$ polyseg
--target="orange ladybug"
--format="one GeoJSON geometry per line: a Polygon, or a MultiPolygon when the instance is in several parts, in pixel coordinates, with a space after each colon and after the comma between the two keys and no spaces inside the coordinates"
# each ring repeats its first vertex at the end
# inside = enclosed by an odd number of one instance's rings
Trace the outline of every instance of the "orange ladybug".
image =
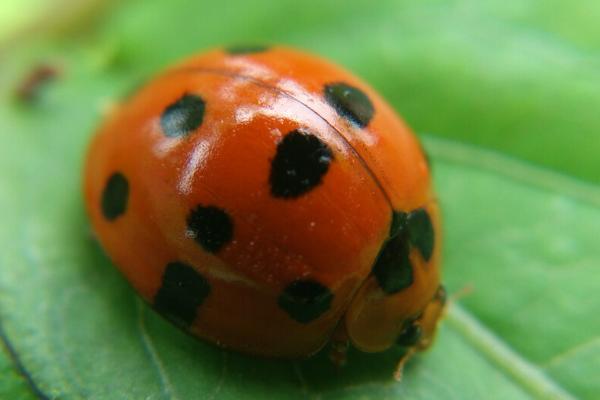
{"type": "Polygon", "coordinates": [[[94,230],[106,252],[142,297],[164,316],[193,334],[224,347],[258,355],[290,358],[311,356],[331,340],[339,353],[347,341],[363,352],[380,352],[398,344],[411,353],[429,346],[446,299],[440,281],[440,212],[432,189],[429,165],[416,137],[392,109],[372,88],[350,73],[319,58],[284,47],[241,47],[215,50],[195,56],[165,71],[111,114],[91,143],[85,166],[85,202],[94,230]]]}

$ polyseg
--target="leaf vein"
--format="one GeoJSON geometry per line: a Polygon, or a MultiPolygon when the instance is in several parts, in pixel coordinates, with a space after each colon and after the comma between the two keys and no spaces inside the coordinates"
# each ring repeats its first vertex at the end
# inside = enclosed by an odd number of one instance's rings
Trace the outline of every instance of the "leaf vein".
{"type": "Polygon", "coordinates": [[[596,336],[588,340],[578,344],[560,353],[555,355],[546,362],[541,365],[545,368],[553,367],[557,365],[564,361],[576,353],[581,352],[589,348],[591,348],[595,345],[600,344],[600,337],[596,336]]]}
{"type": "Polygon", "coordinates": [[[456,331],[471,345],[483,355],[493,365],[503,372],[536,398],[562,400],[570,400],[575,398],[542,372],[538,366],[532,364],[514,351],[504,342],[496,336],[460,305],[454,303],[449,305],[446,321],[456,331]]]}
{"type": "Polygon", "coordinates": [[[222,368],[220,377],[216,387],[215,388],[213,392],[207,400],[211,400],[216,399],[222,388],[224,384],[227,375],[228,359],[228,352],[224,350],[222,350],[222,368]]]}
{"type": "Polygon", "coordinates": [[[547,190],[600,209],[600,188],[596,185],[579,180],[566,174],[543,167],[487,149],[434,136],[429,134],[422,135],[427,148],[436,160],[445,161],[468,167],[474,167],[480,170],[485,170],[528,185],[533,188],[547,190]]]}
{"type": "Polygon", "coordinates": [[[141,341],[145,350],[149,357],[159,376],[161,383],[164,398],[171,400],[178,400],[174,393],[173,387],[171,383],[165,367],[160,357],[157,352],[152,340],[147,330],[144,317],[144,306],[140,300],[136,298],[137,312],[138,317],[137,324],[141,341]]]}

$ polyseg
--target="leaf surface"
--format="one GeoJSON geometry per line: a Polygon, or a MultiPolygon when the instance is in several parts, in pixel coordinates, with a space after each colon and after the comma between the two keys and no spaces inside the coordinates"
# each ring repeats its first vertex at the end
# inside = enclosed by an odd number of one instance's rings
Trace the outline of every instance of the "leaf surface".
{"type": "MultiPolygon", "coordinates": [[[[600,308],[597,234],[600,223],[600,168],[597,109],[600,102],[597,16],[600,12],[598,2],[533,1],[529,2],[425,1],[421,2],[381,1],[376,8],[368,1],[330,2],[232,2],[236,5],[166,1],[131,1],[114,8],[104,21],[86,35],[31,39],[24,47],[13,47],[0,68],[0,209],[3,217],[0,232],[0,323],[6,338],[35,387],[48,398],[81,399],[145,398],[150,399],[227,398],[386,398],[445,399],[596,398],[600,392],[596,369],[600,358],[600,325],[595,315],[600,308]],[[351,353],[349,366],[338,372],[322,356],[302,362],[264,360],[227,352],[190,338],[162,320],[140,302],[95,243],[83,211],[80,192],[81,168],[85,147],[103,113],[130,90],[175,59],[220,43],[269,42],[276,40],[321,53],[358,72],[382,92],[418,131],[436,133],[422,136],[434,162],[436,186],[445,216],[444,276],[452,294],[471,289],[452,305],[433,349],[410,362],[402,384],[390,380],[398,354],[366,355],[351,353]],[[15,101],[14,89],[35,66],[48,62],[61,68],[61,76],[42,87],[36,100],[28,105],[15,101]],[[557,9],[561,18],[548,18],[557,9]]],[[[6,358],[0,357],[0,395],[32,397],[6,358]]]]}

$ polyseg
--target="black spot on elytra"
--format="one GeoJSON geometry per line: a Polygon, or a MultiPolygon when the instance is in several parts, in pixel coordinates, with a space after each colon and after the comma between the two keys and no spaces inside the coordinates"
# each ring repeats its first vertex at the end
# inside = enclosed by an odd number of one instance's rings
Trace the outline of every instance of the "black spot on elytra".
{"type": "Polygon", "coordinates": [[[233,234],[233,222],[231,217],[224,210],[214,206],[206,206],[198,205],[188,216],[187,221],[188,235],[192,237],[205,250],[212,253],[216,253],[225,245],[232,240],[233,234]]]}
{"type": "Polygon", "coordinates": [[[192,94],[186,94],[167,107],[162,114],[160,121],[162,130],[165,135],[169,137],[181,137],[186,136],[201,125],[203,120],[205,108],[205,102],[200,96],[192,94]]]}
{"type": "Polygon", "coordinates": [[[404,347],[411,347],[417,344],[422,335],[422,328],[413,321],[408,321],[403,330],[398,337],[396,341],[397,344],[404,347]]]}
{"type": "Polygon", "coordinates": [[[172,262],[167,265],[164,272],[161,286],[154,298],[154,307],[162,314],[179,325],[187,327],[191,325],[196,316],[198,307],[202,304],[210,292],[210,284],[203,276],[192,267],[182,262],[172,262]]]}
{"type": "Polygon", "coordinates": [[[265,45],[237,45],[235,46],[230,46],[225,51],[231,55],[239,55],[257,53],[268,51],[269,47],[265,45]]]}
{"type": "Polygon", "coordinates": [[[300,323],[307,323],[317,318],[329,309],[333,298],[333,295],[329,289],[321,284],[313,280],[296,280],[287,286],[279,297],[278,304],[291,318],[300,323]]]}
{"type": "Polygon", "coordinates": [[[405,229],[400,229],[396,235],[388,239],[383,246],[378,255],[372,271],[379,285],[385,293],[390,294],[396,293],[410,286],[413,282],[413,273],[412,266],[409,259],[409,252],[410,250],[405,229]]]}
{"type": "Polygon", "coordinates": [[[366,94],[359,89],[344,83],[339,82],[326,85],[324,89],[324,95],[326,100],[336,111],[339,115],[349,120],[360,128],[367,126],[373,117],[374,112],[374,108],[372,103],[366,94]]]}
{"type": "Polygon", "coordinates": [[[408,215],[407,213],[400,211],[394,211],[392,214],[392,221],[390,227],[390,231],[389,235],[391,239],[392,238],[400,234],[405,228],[408,215]]]}
{"type": "Polygon", "coordinates": [[[129,194],[129,186],[127,178],[121,172],[117,172],[112,174],[105,185],[104,189],[101,196],[101,208],[103,216],[109,221],[113,221],[121,215],[125,213],[127,206],[129,194]]]}
{"type": "Polygon", "coordinates": [[[309,191],[319,185],[322,181],[323,176],[327,173],[330,164],[333,158],[333,154],[330,148],[326,144],[313,134],[299,130],[294,130],[286,135],[277,147],[276,154],[271,164],[270,180],[271,192],[273,196],[281,198],[292,198],[297,197],[309,191]]]}
{"type": "Polygon", "coordinates": [[[389,235],[378,255],[372,270],[381,288],[388,294],[394,294],[410,286],[413,282],[413,271],[409,256],[411,247],[417,248],[422,255],[425,261],[429,261],[433,253],[434,243],[434,232],[432,222],[426,210],[421,208],[411,212],[394,211],[391,218],[389,235]]]}
{"type": "Polygon", "coordinates": [[[429,261],[433,253],[434,245],[434,231],[431,219],[426,210],[421,208],[409,213],[406,222],[410,240],[412,245],[419,249],[425,261],[429,261]]]}

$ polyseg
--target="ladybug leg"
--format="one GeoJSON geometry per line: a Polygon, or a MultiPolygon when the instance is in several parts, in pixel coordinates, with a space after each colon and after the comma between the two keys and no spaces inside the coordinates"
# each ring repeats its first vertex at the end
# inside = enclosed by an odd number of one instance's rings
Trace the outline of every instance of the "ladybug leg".
{"type": "Polygon", "coordinates": [[[330,348],[329,357],[330,361],[337,367],[341,367],[345,365],[347,361],[347,352],[349,348],[349,339],[344,325],[340,324],[335,330],[331,339],[331,344],[330,348]]]}
{"type": "Polygon", "coordinates": [[[413,320],[407,320],[404,328],[397,340],[397,344],[406,349],[405,353],[401,357],[398,363],[393,377],[399,382],[402,378],[403,370],[406,363],[417,351],[421,351],[426,349],[430,346],[438,324],[446,309],[447,295],[445,288],[441,284],[433,298],[422,314],[413,320]]]}
{"type": "Polygon", "coordinates": [[[398,363],[394,373],[394,379],[399,382],[402,380],[403,373],[404,367],[409,359],[413,356],[416,351],[417,350],[413,347],[412,347],[407,350],[405,354],[402,355],[398,363]]]}

